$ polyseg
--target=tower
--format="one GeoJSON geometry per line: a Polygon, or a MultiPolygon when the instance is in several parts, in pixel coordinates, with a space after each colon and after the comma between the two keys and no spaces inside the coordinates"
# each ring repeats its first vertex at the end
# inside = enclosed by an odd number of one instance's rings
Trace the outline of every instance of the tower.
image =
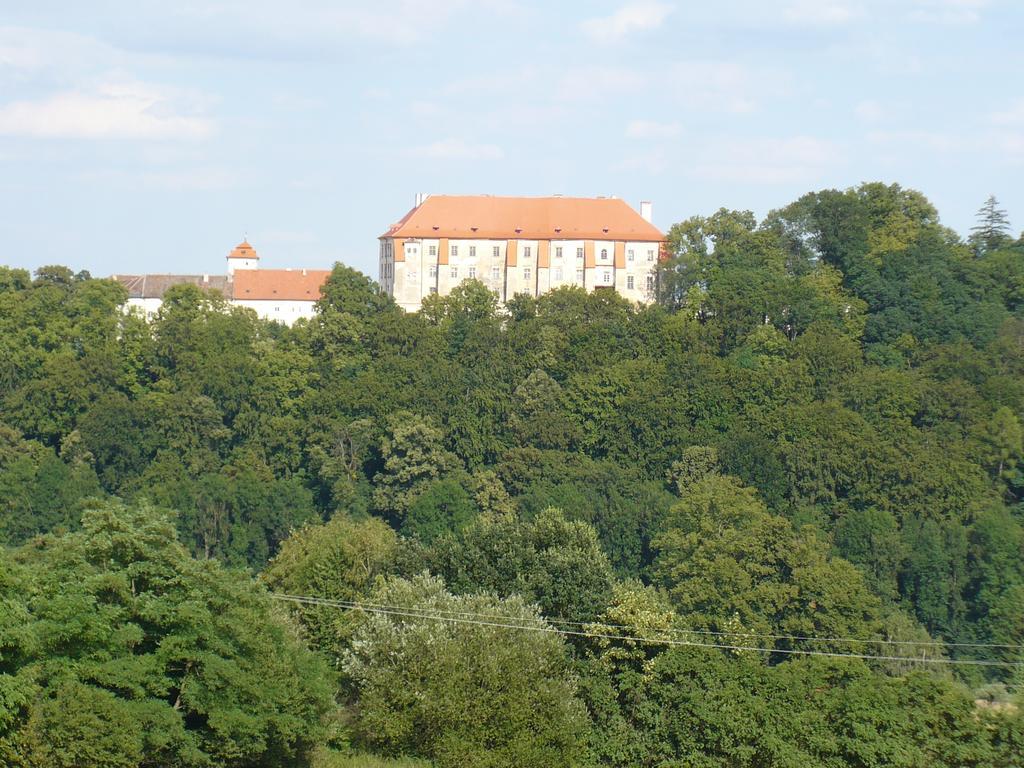
{"type": "Polygon", "coordinates": [[[254,270],[258,269],[258,264],[259,256],[247,240],[244,240],[227,255],[227,272],[230,277],[237,270],[254,270]]]}

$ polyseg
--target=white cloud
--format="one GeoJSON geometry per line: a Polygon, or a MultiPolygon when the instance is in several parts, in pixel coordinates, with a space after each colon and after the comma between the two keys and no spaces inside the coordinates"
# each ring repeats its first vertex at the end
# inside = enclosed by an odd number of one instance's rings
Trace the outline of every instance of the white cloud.
{"type": "Polygon", "coordinates": [[[236,174],[226,168],[196,168],[187,170],[150,173],[143,174],[141,178],[145,186],[177,191],[221,191],[238,186],[240,181],[236,174]]]}
{"type": "Polygon", "coordinates": [[[182,112],[179,94],[144,83],[108,83],[89,91],[76,90],[64,92],[39,100],[15,101],[0,107],[0,135],[23,136],[37,138],[115,139],[201,139],[214,131],[214,122],[206,117],[182,112]]]}
{"type": "Polygon", "coordinates": [[[1024,125],[1024,100],[1020,100],[1010,106],[1008,109],[993,113],[990,117],[991,121],[998,125],[1024,125]]]}
{"type": "Polygon", "coordinates": [[[944,154],[969,150],[975,146],[976,142],[953,134],[934,131],[874,131],[867,134],[868,141],[874,144],[883,145],[890,145],[901,147],[904,152],[908,149],[925,150],[934,154],[944,154]]]}
{"type": "Polygon", "coordinates": [[[871,100],[863,100],[857,104],[854,111],[857,118],[866,123],[874,123],[882,120],[885,114],[883,107],[877,101],[871,100]]]}
{"type": "Polygon", "coordinates": [[[625,134],[628,138],[643,139],[664,139],[677,137],[681,131],[680,126],[677,122],[668,123],[646,120],[634,120],[627,123],[625,134]]]}
{"type": "Polygon", "coordinates": [[[605,99],[612,93],[621,92],[635,92],[644,87],[647,81],[640,73],[629,69],[605,66],[571,68],[563,74],[558,89],[559,98],[574,100],[605,99]]]}
{"type": "Polygon", "coordinates": [[[501,159],[504,155],[501,148],[492,144],[474,144],[458,138],[449,138],[434,142],[428,145],[413,148],[410,154],[431,159],[486,160],[501,159]]]}
{"type": "Polygon", "coordinates": [[[1024,134],[1017,133],[1015,134],[1005,134],[998,137],[998,145],[1004,154],[1011,162],[1018,163],[1024,162],[1024,134]]]}
{"type": "Polygon", "coordinates": [[[911,13],[911,18],[920,21],[932,23],[955,25],[973,24],[980,20],[982,11],[990,4],[990,0],[916,0],[916,7],[911,13]]]}
{"type": "Polygon", "coordinates": [[[861,14],[861,10],[858,6],[838,0],[795,0],[787,5],[783,12],[784,17],[791,23],[812,26],[836,26],[846,24],[853,20],[861,14]]]}
{"type": "Polygon", "coordinates": [[[755,184],[812,183],[820,178],[822,174],[841,160],[840,152],[833,143],[808,136],[797,136],[785,139],[733,140],[713,142],[703,154],[709,159],[697,165],[694,172],[697,176],[711,180],[755,184]]]}
{"type": "Polygon", "coordinates": [[[113,48],[93,38],[70,32],[24,27],[5,26],[0,28],[0,73],[20,79],[43,76],[60,80],[70,76],[81,77],[82,73],[98,65],[105,67],[116,67],[123,63],[123,55],[113,48]]]}
{"type": "Polygon", "coordinates": [[[706,110],[721,111],[739,114],[756,111],[758,97],[779,86],[780,76],[766,77],[764,73],[755,75],[742,65],[734,62],[711,60],[695,60],[676,63],[668,72],[668,86],[678,98],[691,106],[706,110]]]}
{"type": "Polygon", "coordinates": [[[300,13],[291,4],[276,0],[179,0],[168,5],[169,25],[160,38],[165,49],[174,49],[183,45],[222,55],[254,55],[253,40],[265,48],[274,48],[283,43],[285,49],[303,48],[343,39],[360,38],[381,41],[389,45],[408,44],[431,38],[454,19],[474,15],[478,34],[484,26],[499,30],[506,21],[525,13],[517,0],[376,0],[370,3],[351,0],[303,0],[300,13]],[[245,41],[236,48],[227,48],[235,41],[245,41]]]}
{"type": "Polygon", "coordinates": [[[307,231],[279,230],[269,230],[259,235],[258,239],[262,242],[282,244],[300,244],[304,245],[317,242],[317,237],[313,232],[307,231]]]}
{"type": "Polygon", "coordinates": [[[655,175],[662,173],[668,169],[669,165],[668,157],[663,149],[658,148],[647,152],[629,154],[620,162],[613,166],[612,170],[632,172],[637,171],[655,175]]]}
{"type": "Polygon", "coordinates": [[[581,29],[585,35],[599,42],[611,42],[619,40],[634,32],[655,29],[661,25],[674,9],[671,5],[653,0],[639,0],[625,5],[609,16],[587,19],[581,23],[581,29]]]}

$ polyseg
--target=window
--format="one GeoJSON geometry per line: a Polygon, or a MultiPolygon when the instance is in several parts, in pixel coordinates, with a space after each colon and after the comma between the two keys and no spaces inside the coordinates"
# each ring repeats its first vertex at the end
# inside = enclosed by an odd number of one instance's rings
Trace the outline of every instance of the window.
{"type": "Polygon", "coordinates": [[[492,249],[492,253],[493,257],[498,258],[500,255],[500,247],[498,246],[493,246],[492,249]]]}
{"type": "Polygon", "coordinates": [[[471,280],[476,278],[476,267],[471,265],[468,269],[468,276],[471,280]]]}
{"type": "Polygon", "coordinates": [[[577,259],[583,259],[584,257],[584,248],[580,247],[578,248],[577,249],[577,259]]]}
{"type": "Polygon", "coordinates": [[[491,276],[492,280],[496,280],[496,281],[501,279],[501,268],[497,266],[493,266],[491,272],[491,276]]]}
{"type": "Polygon", "coordinates": [[[554,271],[554,280],[560,282],[563,278],[562,268],[557,266],[554,271]]]}
{"type": "Polygon", "coordinates": [[[416,270],[409,270],[408,275],[409,281],[413,281],[417,280],[418,276],[418,274],[416,270]]]}
{"type": "Polygon", "coordinates": [[[605,271],[603,274],[603,283],[606,284],[610,284],[611,282],[612,275],[609,271],[605,271]]]}
{"type": "Polygon", "coordinates": [[[476,247],[474,246],[470,246],[469,249],[469,255],[472,259],[476,257],[476,247]]]}
{"type": "Polygon", "coordinates": [[[602,260],[606,260],[608,256],[608,252],[607,249],[601,249],[600,253],[600,257],[602,260]]]}
{"type": "Polygon", "coordinates": [[[634,261],[634,250],[631,249],[627,251],[627,261],[632,262],[634,261]]]}
{"type": "Polygon", "coordinates": [[[576,283],[583,285],[584,280],[584,269],[576,269],[576,283]]]}
{"type": "Polygon", "coordinates": [[[647,291],[654,291],[654,275],[648,275],[646,279],[647,291]]]}
{"type": "Polygon", "coordinates": [[[525,246],[524,249],[524,258],[528,259],[531,258],[531,247],[529,246],[525,246]]]}
{"type": "Polygon", "coordinates": [[[438,271],[437,265],[429,265],[429,278],[436,278],[438,271]]]}
{"type": "Polygon", "coordinates": [[[634,276],[630,275],[627,278],[627,285],[626,283],[627,290],[633,290],[635,286],[634,285],[634,276]]]}
{"type": "Polygon", "coordinates": [[[531,278],[531,269],[529,268],[524,268],[523,271],[523,279],[528,282],[531,278]]]}
{"type": "Polygon", "coordinates": [[[458,277],[458,267],[456,266],[452,266],[450,270],[450,276],[454,279],[458,277]]]}
{"type": "Polygon", "coordinates": [[[451,248],[451,255],[453,256],[457,256],[458,254],[458,246],[456,245],[452,245],[451,248]]]}
{"type": "Polygon", "coordinates": [[[561,259],[563,255],[563,247],[559,246],[555,248],[555,256],[557,259],[561,259]]]}
{"type": "Polygon", "coordinates": [[[649,262],[653,262],[654,260],[655,251],[653,249],[649,249],[647,252],[647,261],[649,262]]]}
{"type": "Polygon", "coordinates": [[[438,289],[434,286],[430,286],[429,289],[429,293],[432,294],[436,294],[438,289]]]}
{"type": "Polygon", "coordinates": [[[433,245],[431,245],[428,252],[430,256],[436,256],[437,254],[437,246],[433,245]]]}

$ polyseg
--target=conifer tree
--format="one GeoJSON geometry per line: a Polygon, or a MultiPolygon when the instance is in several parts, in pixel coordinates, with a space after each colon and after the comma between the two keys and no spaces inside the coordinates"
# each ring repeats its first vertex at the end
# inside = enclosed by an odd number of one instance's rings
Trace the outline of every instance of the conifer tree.
{"type": "Polygon", "coordinates": [[[982,256],[998,248],[1009,240],[1010,227],[1008,215],[1006,211],[998,207],[998,201],[994,195],[990,195],[976,215],[977,223],[971,230],[972,234],[969,241],[978,256],[982,256]]]}

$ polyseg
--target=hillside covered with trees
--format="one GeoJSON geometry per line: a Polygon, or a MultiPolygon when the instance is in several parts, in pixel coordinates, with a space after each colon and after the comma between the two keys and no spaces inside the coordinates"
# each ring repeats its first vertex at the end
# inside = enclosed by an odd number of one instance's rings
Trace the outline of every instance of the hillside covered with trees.
{"type": "Polygon", "coordinates": [[[1020,766],[1024,749],[1024,238],[1014,239],[994,198],[967,242],[946,227],[920,192],[867,183],[853,190],[813,192],[764,218],[725,209],[672,226],[656,304],[634,307],[611,292],[564,289],[499,306],[474,280],[406,315],[360,273],[337,265],[311,322],[283,328],[189,285],[173,288],[153,321],[125,312],[122,287],[61,266],[0,270],[0,618],[0,763],[21,768],[320,765],[551,766],[998,766],[1020,766]]]}

